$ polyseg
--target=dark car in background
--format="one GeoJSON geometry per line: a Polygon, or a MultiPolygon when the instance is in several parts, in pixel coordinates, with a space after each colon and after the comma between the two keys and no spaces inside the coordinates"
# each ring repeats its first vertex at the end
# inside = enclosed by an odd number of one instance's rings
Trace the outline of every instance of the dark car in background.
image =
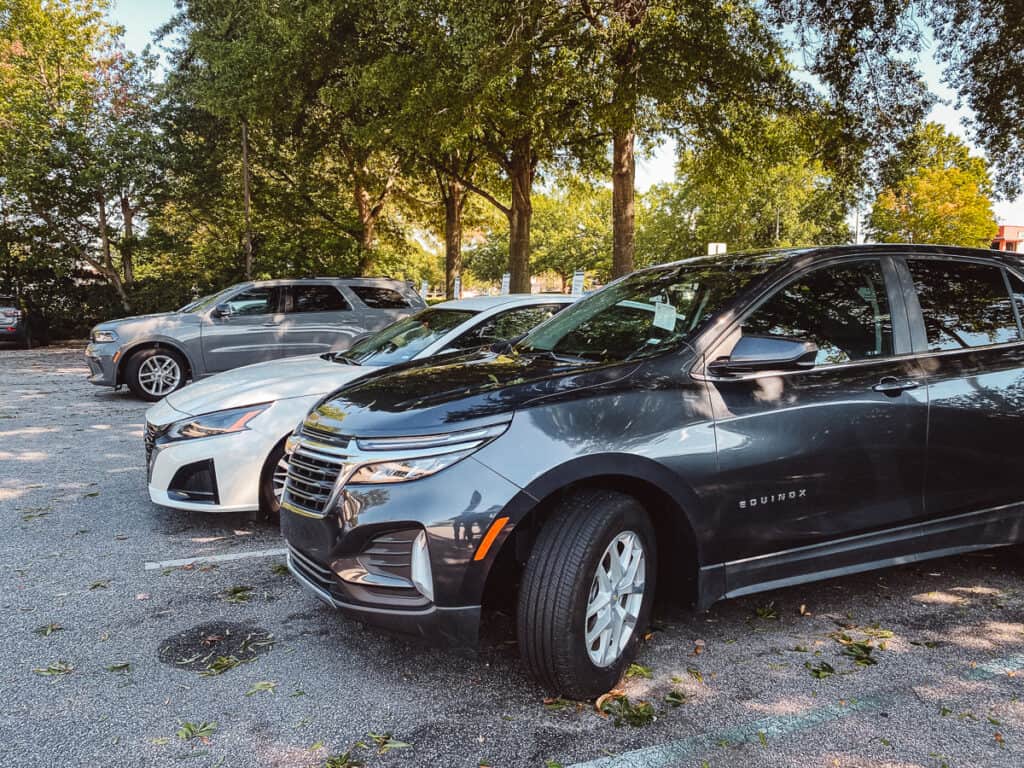
{"type": "Polygon", "coordinates": [[[86,355],[92,384],[115,387],[126,385],[137,397],[154,402],[186,385],[187,381],[242,366],[292,356],[340,351],[350,346],[356,339],[426,307],[424,300],[406,282],[382,278],[314,278],[241,283],[193,302],[175,312],[125,318],[101,323],[92,329],[86,355]]]}
{"type": "Polygon", "coordinates": [[[16,296],[9,294],[0,294],[0,343],[12,343],[26,349],[41,344],[48,343],[48,329],[46,321],[41,314],[31,309],[26,302],[20,301],[16,296]]]}
{"type": "Polygon", "coordinates": [[[482,604],[488,596],[517,587],[519,648],[527,667],[551,691],[578,699],[606,691],[618,681],[648,623],[655,591],[689,600],[702,609],[723,598],[1024,540],[1024,329],[1024,262],[1007,254],[969,249],[881,244],[698,258],[636,272],[581,300],[507,348],[394,367],[343,388],[312,410],[293,436],[281,523],[291,571],[306,588],[331,605],[368,622],[460,645],[475,643],[482,604]]]}

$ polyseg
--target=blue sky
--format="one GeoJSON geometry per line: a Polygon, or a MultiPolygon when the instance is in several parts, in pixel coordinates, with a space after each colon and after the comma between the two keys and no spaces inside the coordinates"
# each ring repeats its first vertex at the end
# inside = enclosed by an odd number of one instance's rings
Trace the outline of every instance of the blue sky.
{"type": "MultiPolygon", "coordinates": [[[[113,20],[125,28],[124,40],[128,48],[138,51],[152,41],[151,34],[174,14],[174,0],[114,0],[110,15],[113,20]]],[[[951,106],[955,94],[941,83],[940,72],[929,51],[925,51],[921,60],[921,68],[931,90],[949,104],[938,104],[933,108],[930,118],[946,125],[949,130],[966,139],[967,133],[962,122],[965,112],[956,110],[951,106]]],[[[674,162],[675,146],[670,142],[666,142],[649,157],[640,159],[637,170],[637,184],[642,191],[654,183],[671,180],[674,174],[674,162]]],[[[1024,224],[1024,196],[1014,201],[997,201],[994,206],[997,220],[1001,223],[1024,224]]]]}

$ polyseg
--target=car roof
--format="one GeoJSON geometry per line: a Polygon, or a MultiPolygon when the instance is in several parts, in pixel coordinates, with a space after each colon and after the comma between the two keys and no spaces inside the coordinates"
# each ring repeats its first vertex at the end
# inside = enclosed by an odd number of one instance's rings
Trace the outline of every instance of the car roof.
{"type": "Polygon", "coordinates": [[[403,288],[410,288],[409,284],[405,281],[397,279],[384,277],[349,277],[341,276],[335,277],[323,276],[315,277],[281,278],[267,280],[262,280],[239,283],[229,287],[256,286],[273,286],[299,284],[341,283],[346,285],[385,286],[397,286],[403,288]]]}
{"type": "Polygon", "coordinates": [[[822,260],[845,256],[895,255],[906,254],[993,258],[1020,264],[1020,255],[991,249],[941,245],[894,243],[872,243],[761,250],[741,250],[726,254],[696,256],[645,268],[637,271],[656,270],[673,266],[718,264],[727,267],[762,262],[773,263],[777,265],[798,261],[806,264],[822,260]]]}
{"type": "Polygon", "coordinates": [[[433,306],[439,308],[480,312],[490,309],[503,306],[519,306],[540,305],[556,303],[571,303],[580,297],[559,294],[509,294],[505,295],[469,297],[442,302],[433,306]]]}

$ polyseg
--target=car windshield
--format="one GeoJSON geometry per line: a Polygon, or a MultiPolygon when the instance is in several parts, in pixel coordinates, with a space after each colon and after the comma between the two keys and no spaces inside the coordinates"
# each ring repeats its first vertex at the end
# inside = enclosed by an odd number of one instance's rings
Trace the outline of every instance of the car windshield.
{"type": "Polygon", "coordinates": [[[197,313],[216,305],[231,292],[236,289],[239,285],[233,285],[219,292],[211,294],[195,300],[177,310],[182,313],[197,313]]]}
{"type": "Polygon", "coordinates": [[[338,362],[377,366],[390,365],[410,360],[450,331],[476,314],[476,311],[430,308],[401,320],[362,340],[344,352],[333,357],[338,362]]]}
{"type": "Polygon", "coordinates": [[[765,257],[702,259],[631,275],[579,301],[533,331],[515,346],[519,353],[543,353],[598,362],[621,361],[653,355],[676,346],[689,337],[730,298],[754,279],[770,270],[782,259],[771,256],[765,257]]]}

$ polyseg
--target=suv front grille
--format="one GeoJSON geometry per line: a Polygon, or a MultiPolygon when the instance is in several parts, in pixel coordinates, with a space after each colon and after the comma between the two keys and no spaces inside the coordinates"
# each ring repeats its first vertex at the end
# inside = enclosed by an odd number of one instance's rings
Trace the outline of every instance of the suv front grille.
{"type": "Polygon", "coordinates": [[[308,556],[288,543],[289,563],[305,580],[330,595],[331,587],[335,580],[334,575],[329,569],[317,563],[308,556]]]}
{"type": "Polygon", "coordinates": [[[288,472],[282,500],[282,506],[304,515],[323,518],[330,511],[328,507],[343,472],[347,473],[351,466],[343,455],[325,453],[301,443],[288,457],[288,472]]]}

